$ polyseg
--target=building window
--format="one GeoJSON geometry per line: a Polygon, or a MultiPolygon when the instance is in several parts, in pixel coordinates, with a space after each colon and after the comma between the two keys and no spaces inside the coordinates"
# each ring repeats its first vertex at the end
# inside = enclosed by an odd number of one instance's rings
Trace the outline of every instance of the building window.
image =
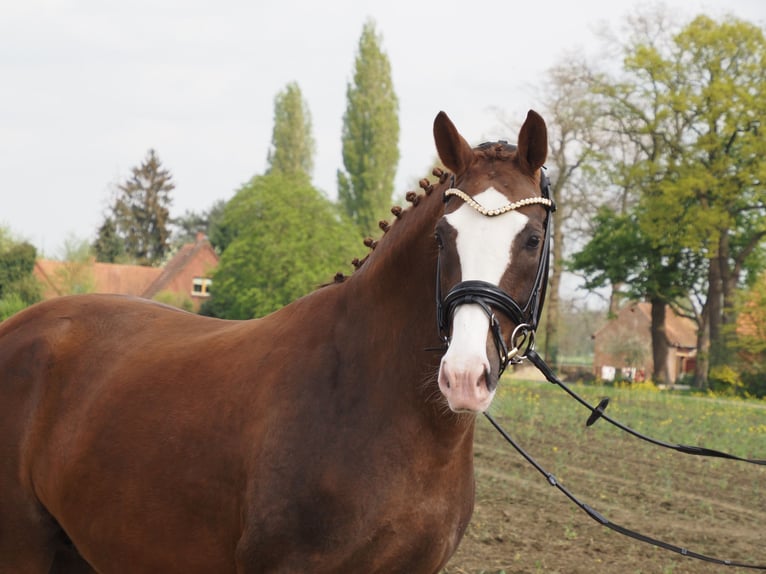
{"type": "Polygon", "coordinates": [[[196,277],[193,279],[192,290],[192,296],[201,297],[210,297],[210,288],[212,281],[210,278],[196,277]]]}

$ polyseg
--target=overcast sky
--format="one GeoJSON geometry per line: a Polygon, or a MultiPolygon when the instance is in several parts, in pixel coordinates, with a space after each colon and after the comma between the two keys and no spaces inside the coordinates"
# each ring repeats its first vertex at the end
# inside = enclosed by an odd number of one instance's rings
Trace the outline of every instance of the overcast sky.
{"type": "MultiPolygon", "coordinates": [[[[568,52],[597,49],[595,29],[606,24],[616,30],[635,5],[617,0],[503,1],[300,0],[150,0],[0,0],[0,223],[34,244],[47,256],[59,256],[67,236],[93,239],[115,186],[154,148],[176,181],[172,215],[208,208],[216,199],[228,199],[246,180],[264,171],[272,129],[274,96],[293,80],[299,84],[311,111],[317,148],[314,183],[330,197],[335,197],[336,170],[342,166],[340,138],[347,83],[352,77],[356,49],[365,19],[374,19],[392,66],[394,86],[400,105],[400,160],[395,189],[403,193],[426,174],[435,155],[431,132],[434,115],[444,109],[471,143],[502,136],[513,141],[516,134],[499,134],[500,113],[521,120],[527,109],[537,107],[539,95],[532,88],[542,73],[568,52]]],[[[714,17],[730,14],[764,26],[766,3],[762,0],[674,0],[666,3],[667,10],[684,18],[703,12],[714,17]]]]}

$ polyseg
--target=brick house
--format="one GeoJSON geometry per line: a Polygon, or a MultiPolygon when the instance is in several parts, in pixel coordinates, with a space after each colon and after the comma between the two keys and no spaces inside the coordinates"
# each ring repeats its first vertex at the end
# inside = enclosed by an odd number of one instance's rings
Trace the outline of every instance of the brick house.
{"type": "MultiPolygon", "coordinates": [[[[594,372],[597,377],[608,380],[617,377],[632,380],[642,380],[651,376],[653,369],[653,362],[651,340],[651,304],[646,302],[630,303],[621,309],[615,317],[611,319],[593,335],[594,343],[594,372]]],[[[692,320],[676,315],[669,306],[666,310],[666,320],[665,329],[669,344],[668,355],[668,370],[671,382],[676,382],[684,374],[693,373],[696,359],[696,342],[697,326],[692,320]]]]}
{"type": "Polygon", "coordinates": [[[34,274],[43,285],[43,298],[47,299],[71,292],[71,285],[73,281],[82,285],[80,292],[110,293],[131,295],[157,300],[197,312],[202,303],[209,295],[210,277],[218,262],[218,257],[206,237],[200,233],[194,242],[182,246],[163,267],[152,267],[94,262],[83,264],[40,259],[35,263],[34,274]],[[77,273],[81,277],[72,279],[77,273]]]}

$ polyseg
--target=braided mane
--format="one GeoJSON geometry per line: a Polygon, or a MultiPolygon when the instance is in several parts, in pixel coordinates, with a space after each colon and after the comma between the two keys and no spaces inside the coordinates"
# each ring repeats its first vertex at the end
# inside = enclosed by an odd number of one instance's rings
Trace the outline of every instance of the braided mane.
{"type": "MultiPolygon", "coordinates": [[[[419,194],[415,191],[408,191],[405,196],[406,200],[411,204],[408,208],[403,208],[398,205],[394,205],[390,210],[397,220],[401,219],[404,215],[417,207],[423,197],[431,195],[435,188],[434,184],[427,178],[422,178],[419,182],[419,186],[424,192],[424,194],[419,194]]],[[[354,258],[351,262],[355,269],[356,273],[366,262],[378,245],[378,241],[368,237],[363,240],[364,245],[370,249],[370,252],[362,258],[354,258]]],[[[432,175],[438,178],[438,185],[444,185],[451,175],[449,172],[445,171],[438,167],[434,167],[432,171],[432,175]]],[[[378,226],[382,230],[384,235],[389,232],[393,224],[386,220],[380,220],[378,226]]],[[[347,278],[341,273],[337,273],[333,281],[337,283],[343,281],[347,278]]]]}

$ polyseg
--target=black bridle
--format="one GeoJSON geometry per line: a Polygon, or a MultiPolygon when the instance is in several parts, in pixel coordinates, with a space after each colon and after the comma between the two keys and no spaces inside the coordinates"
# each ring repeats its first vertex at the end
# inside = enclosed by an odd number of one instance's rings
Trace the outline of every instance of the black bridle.
{"type": "MultiPolygon", "coordinates": [[[[534,347],[534,335],[541,316],[548,280],[551,227],[553,214],[556,208],[550,197],[550,181],[541,169],[540,189],[542,198],[550,201],[547,207],[548,213],[544,227],[544,235],[543,246],[531,293],[524,306],[519,305],[510,295],[495,285],[488,282],[477,280],[469,280],[458,283],[443,298],[441,288],[441,257],[437,260],[436,293],[437,316],[439,331],[446,348],[450,343],[451,326],[455,311],[460,305],[471,304],[479,306],[488,316],[495,346],[500,358],[498,377],[503,373],[508,364],[516,364],[525,358],[526,353],[534,347]],[[510,351],[495,313],[500,312],[510,319],[516,326],[509,340],[511,346],[510,351]]],[[[445,194],[445,202],[450,199],[445,194]]]]}
{"type": "MultiPolygon", "coordinates": [[[[551,221],[555,206],[551,201],[546,221],[544,243],[531,294],[524,306],[519,305],[512,297],[497,286],[483,281],[469,280],[458,283],[443,298],[441,291],[441,271],[440,256],[437,262],[436,297],[438,328],[446,349],[449,345],[452,320],[457,307],[466,304],[478,305],[488,316],[495,345],[500,358],[499,376],[509,364],[519,363],[526,358],[539,369],[548,381],[559,386],[591,412],[585,425],[590,426],[601,418],[635,437],[661,447],[692,455],[722,458],[760,465],[766,465],[766,460],[746,458],[704,447],[670,443],[649,437],[619,422],[604,413],[610,399],[604,397],[595,408],[559,379],[534,349],[534,334],[539,322],[546,293],[549,265],[551,221]],[[509,341],[513,348],[509,351],[494,311],[502,312],[516,325],[509,341]]],[[[643,534],[614,523],[590,506],[579,499],[559,482],[554,475],[548,472],[509,435],[489,413],[485,412],[485,416],[512,447],[553,485],[589,516],[603,526],[629,537],[685,556],[720,565],[760,570],[766,570],[766,565],[757,565],[715,558],[683,548],[643,534]]],[[[550,181],[542,171],[540,187],[543,198],[550,199],[550,181]]]]}

